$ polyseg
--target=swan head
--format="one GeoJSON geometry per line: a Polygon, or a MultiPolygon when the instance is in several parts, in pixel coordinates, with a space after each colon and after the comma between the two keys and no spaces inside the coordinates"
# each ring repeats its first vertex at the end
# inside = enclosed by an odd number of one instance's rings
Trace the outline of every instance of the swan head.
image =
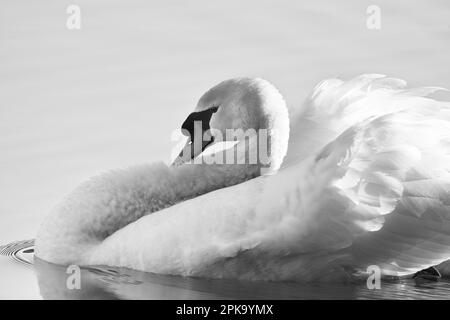
{"type": "Polygon", "coordinates": [[[240,138],[253,140],[253,148],[258,148],[257,156],[257,163],[273,170],[277,170],[282,162],[287,150],[289,135],[289,119],[286,104],[280,92],[268,81],[258,78],[236,78],[224,81],[213,87],[201,96],[194,111],[187,117],[182,126],[183,134],[187,136],[187,143],[172,165],[177,166],[189,162],[197,157],[208,148],[218,142],[235,141],[242,142],[240,138]],[[259,151],[264,150],[266,154],[264,164],[259,151]]]}

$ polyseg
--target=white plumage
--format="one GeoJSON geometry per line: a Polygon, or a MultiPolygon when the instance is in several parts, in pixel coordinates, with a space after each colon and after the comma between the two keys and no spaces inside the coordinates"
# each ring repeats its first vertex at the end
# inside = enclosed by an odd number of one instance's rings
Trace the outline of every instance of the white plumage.
{"type": "MultiPolygon", "coordinates": [[[[172,169],[161,164],[108,173],[82,185],[55,209],[42,225],[36,241],[37,256],[52,262],[122,266],[150,272],[209,277],[272,280],[339,280],[364,274],[369,265],[378,265],[386,275],[407,275],[450,259],[450,104],[426,97],[438,88],[407,89],[405,81],[374,75],[363,75],[348,81],[333,79],[324,81],[317,86],[301,108],[292,112],[288,153],[281,168],[275,175],[257,177],[260,166],[248,165],[223,166],[211,165],[186,165],[172,169]]],[[[240,93],[255,89],[257,100],[241,94],[233,103],[241,102],[236,111],[246,107],[243,103],[260,103],[265,111],[274,103],[276,112],[267,116],[283,118],[284,102],[275,89],[262,80],[241,79],[220,87],[220,94],[225,96],[240,87],[240,93]]],[[[279,158],[285,151],[274,144],[272,152],[279,158]]],[[[287,120],[266,122],[272,125],[287,126],[287,120]]],[[[202,101],[207,104],[215,92],[213,88],[202,101]]]]}

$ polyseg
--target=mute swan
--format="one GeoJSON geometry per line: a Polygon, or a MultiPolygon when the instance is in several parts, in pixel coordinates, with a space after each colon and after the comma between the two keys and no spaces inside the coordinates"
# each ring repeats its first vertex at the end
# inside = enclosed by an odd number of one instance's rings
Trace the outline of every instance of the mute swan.
{"type": "MultiPolygon", "coordinates": [[[[267,165],[270,175],[259,176],[264,164],[223,165],[213,164],[185,164],[192,158],[198,157],[211,143],[202,143],[198,149],[188,142],[173,167],[157,164],[115,171],[98,176],[83,184],[58,205],[43,222],[36,239],[36,255],[41,259],[60,264],[101,265],[120,266],[157,273],[220,278],[311,281],[316,280],[340,280],[365,274],[369,265],[377,265],[385,275],[407,275],[450,259],[450,104],[425,97],[437,88],[407,89],[404,81],[377,75],[363,75],[348,81],[333,79],[324,81],[315,88],[303,107],[291,114],[290,137],[289,141],[289,121],[285,103],[278,90],[265,80],[241,78],[224,81],[204,94],[183,128],[191,133],[193,120],[202,119],[202,129],[269,129],[272,134],[267,165]]],[[[239,157],[244,157],[258,145],[258,136],[252,136],[239,157]]],[[[233,150],[244,143],[240,141],[233,150]]]]}

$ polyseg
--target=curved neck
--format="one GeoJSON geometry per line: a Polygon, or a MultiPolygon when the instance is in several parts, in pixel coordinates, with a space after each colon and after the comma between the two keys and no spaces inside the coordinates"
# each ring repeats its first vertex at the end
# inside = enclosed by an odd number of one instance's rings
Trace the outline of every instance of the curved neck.
{"type": "MultiPolygon", "coordinates": [[[[275,117],[265,117],[259,126],[260,130],[250,130],[235,134],[239,142],[232,147],[206,156],[201,155],[192,162],[173,169],[178,197],[178,203],[212,191],[232,186],[263,175],[275,173],[280,167],[287,152],[289,139],[289,119],[287,111],[275,117]]],[[[234,141],[229,137],[223,137],[227,141],[234,141]]]]}
{"type": "Polygon", "coordinates": [[[244,164],[214,164],[210,165],[206,164],[189,164],[176,168],[174,168],[173,175],[175,179],[175,183],[174,187],[176,191],[177,197],[176,202],[188,200],[206,193],[235,185],[254,178],[260,175],[261,169],[260,165],[244,164]]]}

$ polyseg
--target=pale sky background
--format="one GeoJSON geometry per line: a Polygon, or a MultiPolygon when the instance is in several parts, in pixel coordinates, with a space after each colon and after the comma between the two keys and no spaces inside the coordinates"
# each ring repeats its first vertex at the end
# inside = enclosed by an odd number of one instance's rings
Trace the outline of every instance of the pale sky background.
{"type": "Polygon", "coordinates": [[[88,177],[109,169],[159,160],[168,161],[172,148],[171,133],[178,128],[205,90],[224,79],[239,76],[256,76],[268,79],[280,89],[291,108],[298,106],[316,83],[325,78],[338,76],[347,78],[362,73],[381,73],[405,79],[413,85],[432,85],[450,88],[450,0],[424,1],[326,1],[258,0],[132,1],[91,0],[61,1],[1,0],[0,8],[0,244],[14,240],[33,238],[42,218],[58,200],[88,177]],[[70,31],[66,28],[67,8],[71,3],[81,7],[82,30],[70,31]],[[368,30],[366,26],[366,9],[373,3],[381,8],[381,30],[368,30]]]}

